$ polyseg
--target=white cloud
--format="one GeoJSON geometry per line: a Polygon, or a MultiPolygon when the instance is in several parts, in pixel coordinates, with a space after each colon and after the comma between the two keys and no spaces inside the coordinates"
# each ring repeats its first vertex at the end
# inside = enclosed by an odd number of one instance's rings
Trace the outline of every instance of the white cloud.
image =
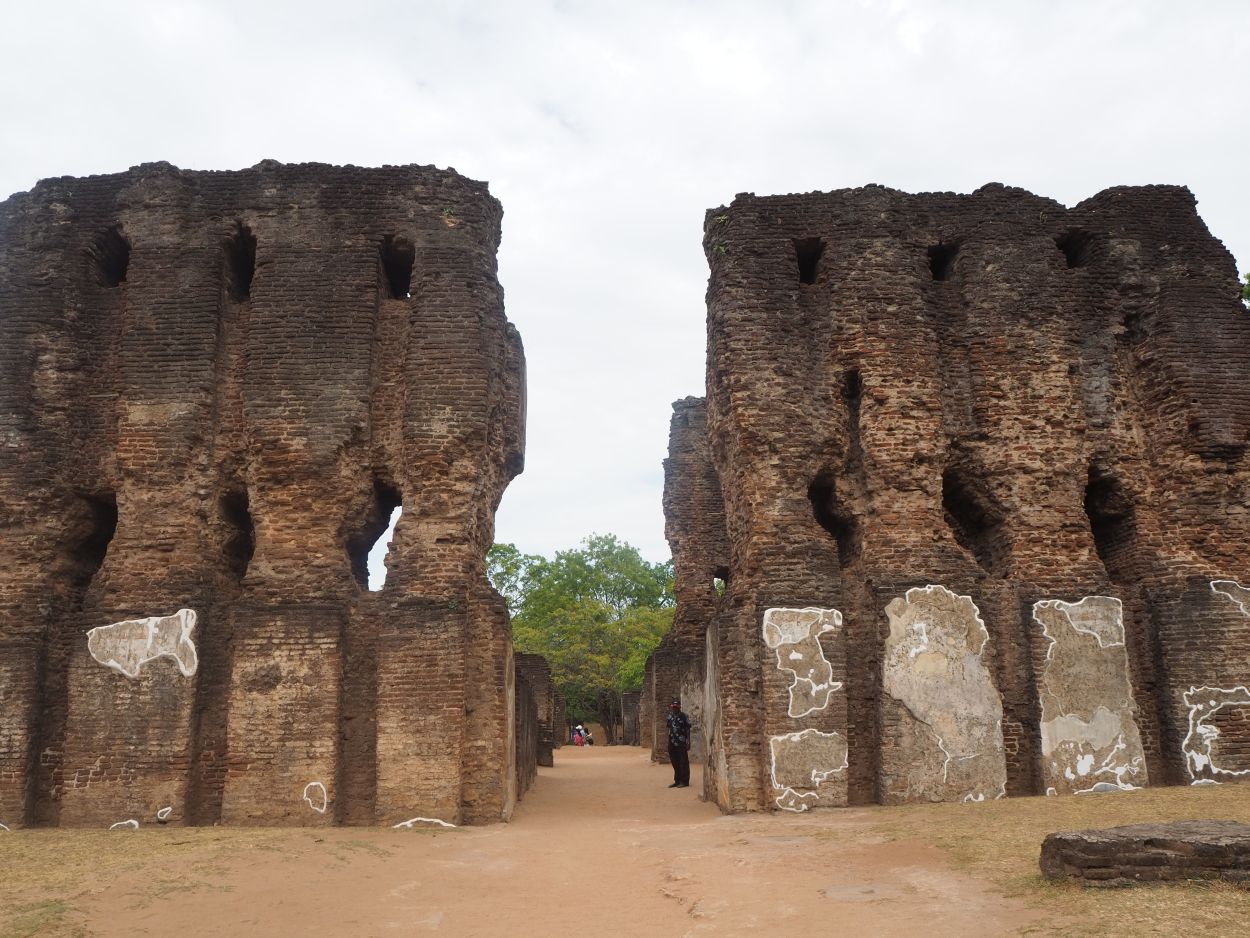
{"type": "Polygon", "coordinates": [[[1,191],[23,190],[44,176],[109,172],[160,158],[188,168],[238,168],[267,158],[359,163],[435,163],[487,181],[506,209],[500,262],[509,315],[526,340],[530,385],[528,469],[503,498],[497,536],[539,553],[571,545],[590,531],[617,533],[656,559],[666,556],[659,496],[671,400],[702,391],[705,265],[700,246],[703,211],[742,192],[795,192],[880,182],[901,189],[970,191],[989,181],[1007,182],[1072,204],[1111,184],[1188,183],[1209,226],[1250,269],[1250,194],[1242,170],[1250,144],[1245,95],[1250,85],[1250,40],[1241,3],[1088,2],[990,3],[655,0],[612,6],[582,2],[213,2],[119,2],[10,5],[0,38],[1,191]]]}

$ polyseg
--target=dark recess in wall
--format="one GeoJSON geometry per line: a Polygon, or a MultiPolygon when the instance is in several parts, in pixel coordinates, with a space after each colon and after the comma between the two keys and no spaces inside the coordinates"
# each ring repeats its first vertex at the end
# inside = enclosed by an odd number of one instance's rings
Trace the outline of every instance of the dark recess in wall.
{"type": "Polygon", "coordinates": [[[95,278],[100,285],[107,288],[117,287],[126,280],[130,258],[131,247],[129,241],[123,237],[117,225],[107,229],[97,237],[87,252],[94,265],[95,271],[95,278]]]}
{"type": "Polygon", "coordinates": [[[1093,243],[1093,236],[1088,232],[1082,229],[1070,229],[1055,238],[1056,245],[1065,258],[1067,268],[1078,268],[1087,266],[1090,260],[1090,250],[1093,243]]]}
{"type": "Polygon", "coordinates": [[[960,246],[959,240],[948,243],[942,243],[929,247],[927,253],[931,275],[934,281],[945,281],[951,278],[954,272],[954,265],[960,246]]]}
{"type": "Polygon", "coordinates": [[[1136,536],[1135,511],[1131,500],[1118,480],[1108,472],[1092,465],[1089,469],[1084,501],[1084,509],[1089,521],[1097,552],[1110,579],[1117,583],[1132,582],[1136,536]]]}
{"type": "Polygon", "coordinates": [[[795,250],[800,284],[816,284],[819,264],[825,246],[824,239],[816,237],[793,240],[795,250]]]}
{"type": "Polygon", "coordinates": [[[380,250],[380,255],[389,298],[402,299],[410,297],[412,275],[415,259],[415,249],[412,243],[401,237],[389,235],[383,240],[380,250]]]}
{"type": "Polygon", "coordinates": [[[1006,576],[1009,556],[1002,520],[1003,514],[965,472],[951,467],[944,472],[942,482],[944,517],[958,544],[970,553],[985,572],[997,577],[1006,576]]]}
{"type": "Polygon", "coordinates": [[[87,507],[86,528],[79,536],[78,542],[72,553],[71,574],[75,591],[79,596],[79,601],[103,563],[117,527],[118,513],[115,496],[111,493],[83,497],[87,507]]]}
{"type": "Polygon", "coordinates": [[[255,273],[257,240],[251,230],[241,222],[236,222],[235,231],[224,241],[223,246],[227,290],[230,297],[237,302],[241,302],[249,298],[252,280],[255,273]]]}
{"type": "Polygon", "coordinates": [[[402,496],[398,489],[375,478],[372,505],[361,529],[347,540],[347,549],[354,577],[361,588],[368,589],[368,555],[389,524],[393,511],[402,506],[402,496]]]}
{"type": "Polygon", "coordinates": [[[230,532],[224,547],[227,567],[234,579],[241,581],[245,575],[255,550],[255,526],[250,512],[248,494],[243,488],[227,492],[221,499],[221,514],[230,532]]]}

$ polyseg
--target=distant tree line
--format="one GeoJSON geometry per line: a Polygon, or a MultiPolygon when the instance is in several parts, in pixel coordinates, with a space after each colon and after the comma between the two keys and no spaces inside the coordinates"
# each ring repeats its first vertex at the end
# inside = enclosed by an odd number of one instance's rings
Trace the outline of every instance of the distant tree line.
{"type": "Polygon", "coordinates": [[[577,548],[557,552],[552,559],[523,553],[511,544],[494,544],[487,555],[489,578],[507,602],[512,618],[513,641],[517,652],[542,654],[551,665],[554,682],[565,698],[566,715],[575,722],[599,722],[610,745],[618,740],[623,729],[622,693],[641,688],[646,660],[672,624],[674,609],[672,564],[646,562],[636,548],[611,535],[591,535],[577,548]]]}

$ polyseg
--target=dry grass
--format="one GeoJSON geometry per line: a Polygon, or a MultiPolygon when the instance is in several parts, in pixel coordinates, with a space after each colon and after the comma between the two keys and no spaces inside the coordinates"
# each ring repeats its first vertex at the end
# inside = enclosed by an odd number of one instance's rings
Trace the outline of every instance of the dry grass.
{"type": "Polygon", "coordinates": [[[222,867],[226,859],[250,850],[284,850],[294,840],[307,841],[314,833],[306,831],[189,829],[114,832],[94,830],[43,830],[0,833],[0,938],[74,938],[91,935],[79,906],[81,899],[109,888],[115,874],[142,869],[154,873],[143,893],[132,896],[137,909],[175,888],[180,890],[213,888],[214,870],[222,867]],[[158,875],[165,864],[174,859],[190,862],[203,879],[170,881],[158,875]]]}
{"type": "Polygon", "coordinates": [[[872,809],[873,819],[881,832],[894,839],[913,838],[949,851],[963,869],[998,884],[1006,894],[1017,896],[1053,915],[1046,927],[1030,929],[1024,933],[1063,936],[1158,936],[1201,935],[1207,938],[1250,935],[1250,891],[1219,884],[1145,886],[1116,889],[1092,889],[1073,884],[1056,884],[1042,878],[1037,865],[1041,842],[1048,832],[1184,819],[1221,819],[1250,821],[1250,784],[1189,788],[1159,788],[1134,792],[1057,798],[1016,798],[975,805],[944,804],[872,809]]]}
{"type": "MultiPolygon", "coordinates": [[[[1147,886],[1107,891],[1047,882],[1037,871],[1040,842],[1049,831],[1190,818],[1250,820],[1249,784],[1213,787],[1156,789],[1130,793],[1056,798],[1021,798],[974,805],[931,805],[867,809],[872,826],[885,837],[919,841],[948,851],[962,869],[1043,911],[1045,925],[1024,934],[1066,936],[1110,935],[1137,938],[1199,934],[1205,938],[1250,937],[1250,892],[1217,885],[1147,886]]],[[[383,857],[390,851],[350,830],[185,828],[118,832],[74,830],[0,832],[0,938],[84,938],[92,933],[83,910],[93,906],[102,892],[118,889],[119,877],[133,885],[122,897],[126,906],[139,910],[175,891],[229,889],[222,882],[227,871],[249,868],[248,853],[329,856],[344,864],[359,855],[383,857]]]]}

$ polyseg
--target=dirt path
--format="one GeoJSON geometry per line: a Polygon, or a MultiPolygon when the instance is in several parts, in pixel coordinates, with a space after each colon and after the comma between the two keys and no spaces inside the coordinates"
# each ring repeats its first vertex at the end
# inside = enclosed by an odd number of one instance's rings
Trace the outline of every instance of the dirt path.
{"type": "Polygon", "coordinates": [[[259,840],[229,839],[194,845],[199,831],[163,831],[130,835],[192,838],[190,851],[159,864],[104,877],[68,900],[83,913],[89,932],[103,936],[380,936],[434,933],[461,936],[694,936],[855,934],[877,936],[1001,936],[1033,920],[1023,907],[953,869],[945,854],[916,842],[886,842],[874,833],[866,811],[849,810],[806,816],[724,816],[697,798],[699,779],[688,789],[667,789],[671,776],[636,748],[561,749],[555,769],[544,769],[510,825],[436,832],[347,829],[284,831],[259,840]]]}

